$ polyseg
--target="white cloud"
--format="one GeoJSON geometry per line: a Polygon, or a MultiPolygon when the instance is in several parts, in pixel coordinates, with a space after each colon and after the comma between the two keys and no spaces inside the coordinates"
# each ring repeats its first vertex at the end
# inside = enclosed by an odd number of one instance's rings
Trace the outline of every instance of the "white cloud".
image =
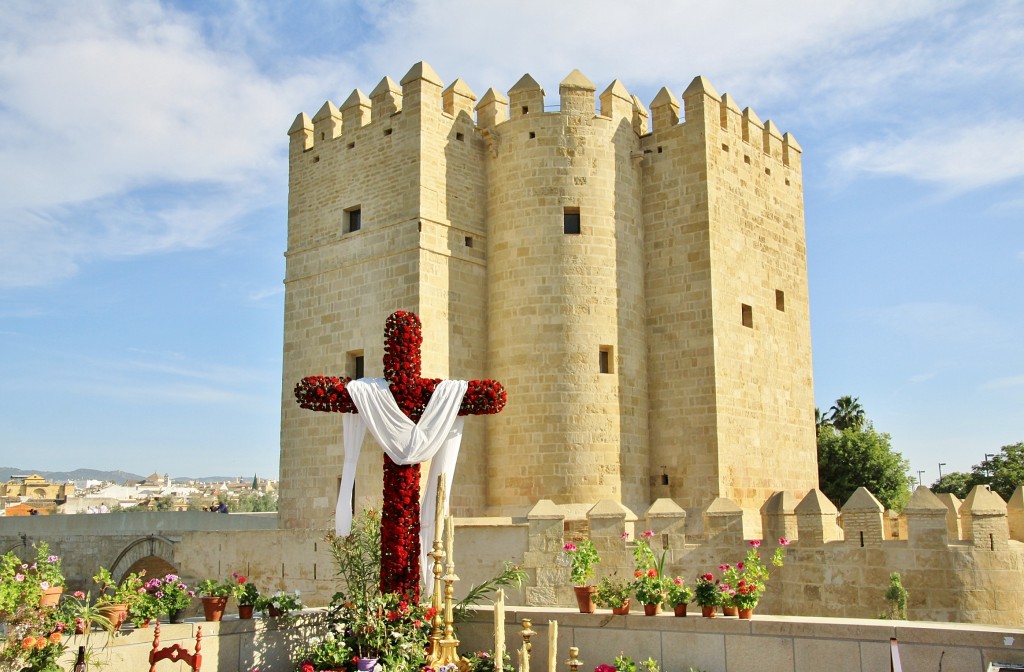
{"type": "Polygon", "coordinates": [[[246,57],[223,51],[205,41],[193,19],[152,2],[119,3],[98,1],[83,3],[18,3],[5,9],[5,21],[0,32],[0,100],[0,233],[6,241],[0,252],[0,285],[44,284],[74,274],[82,260],[206,246],[224,239],[240,216],[279,197],[279,185],[268,194],[268,185],[284,182],[286,139],[284,134],[306,89],[315,88],[316,72],[274,80],[260,73],[246,57]]]}
{"type": "Polygon", "coordinates": [[[1024,387],[1024,375],[1017,375],[990,380],[981,386],[982,389],[998,389],[1014,387],[1024,387]]]}
{"type": "Polygon", "coordinates": [[[837,160],[837,165],[847,171],[902,177],[914,180],[936,183],[947,189],[956,191],[972,189],[1024,177],[1024,120],[1005,118],[965,127],[933,127],[919,130],[912,136],[859,144],[845,151],[837,160]]]}

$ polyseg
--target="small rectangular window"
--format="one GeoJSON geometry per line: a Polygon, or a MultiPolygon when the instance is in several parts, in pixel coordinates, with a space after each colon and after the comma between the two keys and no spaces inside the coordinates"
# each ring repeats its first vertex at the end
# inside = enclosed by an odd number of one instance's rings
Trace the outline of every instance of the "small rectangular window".
{"type": "Polygon", "coordinates": [[[573,207],[565,207],[563,214],[563,220],[564,234],[581,234],[581,225],[580,212],[579,208],[573,207]]]}
{"type": "Polygon", "coordinates": [[[364,354],[362,350],[347,352],[347,373],[354,379],[359,379],[365,377],[364,366],[364,354]]]}
{"type": "Polygon", "coordinates": [[[529,110],[529,107],[527,106],[522,106],[521,109],[523,115],[524,115],[528,114],[529,110]]]}
{"type": "Polygon", "coordinates": [[[747,165],[751,164],[751,160],[749,155],[744,155],[744,163],[749,164],[747,165]]]}
{"type": "Polygon", "coordinates": [[[345,211],[346,215],[346,232],[353,232],[361,230],[361,210],[358,206],[345,211]]]}
{"type": "Polygon", "coordinates": [[[536,133],[532,131],[531,130],[528,134],[528,138],[531,139],[535,139],[536,137],[536,133]]]}
{"type": "Polygon", "coordinates": [[[392,134],[393,130],[392,128],[388,128],[383,131],[384,136],[389,136],[392,134]]]}
{"type": "Polygon", "coordinates": [[[599,372],[603,374],[608,374],[613,373],[613,347],[611,346],[604,345],[599,347],[599,372]]]}
{"type": "Polygon", "coordinates": [[[784,312],[785,310],[785,296],[784,291],[780,290],[775,290],[776,300],[776,306],[777,310],[784,312]]]}
{"type": "Polygon", "coordinates": [[[470,236],[466,236],[464,240],[465,246],[465,247],[470,248],[474,247],[473,246],[473,238],[470,236]]]}
{"type": "Polygon", "coordinates": [[[741,310],[742,322],[743,326],[750,328],[754,327],[753,326],[752,313],[752,306],[745,304],[741,304],[741,310]]]}
{"type": "Polygon", "coordinates": [[[464,141],[464,134],[460,132],[456,132],[456,140],[461,142],[464,141]]]}

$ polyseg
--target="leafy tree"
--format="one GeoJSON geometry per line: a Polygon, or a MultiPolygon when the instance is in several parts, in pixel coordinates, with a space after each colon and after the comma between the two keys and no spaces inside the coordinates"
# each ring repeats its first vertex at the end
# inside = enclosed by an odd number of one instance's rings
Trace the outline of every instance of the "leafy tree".
{"type": "Polygon", "coordinates": [[[232,504],[232,509],[236,512],[266,512],[278,510],[278,501],[276,493],[264,493],[252,492],[240,496],[237,501],[232,504]]]}
{"type": "Polygon", "coordinates": [[[951,493],[961,500],[965,499],[970,490],[977,484],[977,480],[974,474],[963,472],[952,472],[942,476],[942,478],[935,481],[930,488],[935,494],[944,493],[951,493]]]}
{"type": "Polygon", "coordinates": [[[829,413],[828,422],[834,427],[839,430],[852,429],[859,429],[864,426],[866,419],[864,410],[858,398],[847,395],[837,399],[834,405],[830,408],[829,413]]]}
{"type": "Polygon", "coordinates": [[[976,483],[987,484],[1006,501],[1009,500],[1017,486],[1024,484],[1024,441],[1014,444],[1003,446],[998,453],[976,465],[972,469],[972,475],[976,483]]]}
{"type": "Polygon", "coordinates": [[[906,474],[910,463],[891,447],[891,437],[887,434],[878,432],[868,423],[864,428],[824,429],[819,433],[817,442],[819,481],[821,490],[837,507],[841,507],[858,487],[865,486],[888,509],[900,511],[909,498],[912,479],[906,474]]]}

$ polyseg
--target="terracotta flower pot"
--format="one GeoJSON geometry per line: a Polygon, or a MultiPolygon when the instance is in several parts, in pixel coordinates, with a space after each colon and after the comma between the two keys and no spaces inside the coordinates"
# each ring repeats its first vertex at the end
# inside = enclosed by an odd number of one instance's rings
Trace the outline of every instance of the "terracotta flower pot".
{"type": "Polygon", "coordinates": [[[713,618],[717,616],[717,606],[712,605],[712,606],[701,606],[702,616],[705,618],[713,618]]]}
{"type": "Polygon", "coordinates": [[[683,604],[675,605],[673,608],[675,617],[687,617],[687,604],[683,604]]]}
{"type": "Polygon", "coordinates": [[[113,630],[119,630],[125,621],[127,617],[128,608],[127,604],[119,603],[113,603],[101,606],[97,608],[97,613],[109,622],[113,630]]]}
{"type": "Polygon", "coordinates": [[[740,608],[738,611],[738,618],[748,620],[752,618],[753,614],[753,608],[740,608]]]}
{"type": "Polygon", "coordinates": [[[659,603],[655,604],[645,604],[643,605],[645,616],[654,616],[660,613],[662,609],[662,605],[659,603]]]}
{"type": "Polygon", "coordinates": [[[62,586],[51,586],[43,591],[39,602],[39,606],[44,607],[51,607],[57,605],[64,589],[62,586]]]}
{"type": "Polygon", "coordinates": [[[723,606],[723,614],[726,616],[738,616],[738,608],[734,606],[723,606]]]}
{"type": "Polygon", "coordinates": [[[252,619],[253,615],[254,607],[253,605],[238,605],[238,613],[240,619],[252,619]]]}
{"type": "Polygon", "coordinates": [[[612,607],[611,610],[614,615],[625,615],[629,614],[630,600],[626,599],[621,607],[612,607]]]}
{"type": "Polygon", "coordinates": [[[204,610],[205,617],[207,621],[221,621],[228,598],[224,597],[215,597],[205,596],[201,598],[204,610]]]}
{"type": "Polygon", "coordinates": [[[580,613],[595,613],[596,609],[596,605],[593,598],[596,591],[596,586],[574,586],[574,590],[580,613]]]}

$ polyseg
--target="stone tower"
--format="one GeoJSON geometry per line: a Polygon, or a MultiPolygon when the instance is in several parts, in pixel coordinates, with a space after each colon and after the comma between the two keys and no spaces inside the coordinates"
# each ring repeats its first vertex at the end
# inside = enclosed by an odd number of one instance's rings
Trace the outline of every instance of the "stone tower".
{"type": "MultiPolygon", "coordinates": [[[[300,113],[291,128],[280,492],[284,526],[322,527],[333,512],[342,461],[340,416],[303,411],[293,402],[292,387],[302,376],[316,374],[381,376],[384,319],[396,309],[418,312],[424,325],[423,376],[452,378],[496,378],[507,387],[510,402],[500,415],[468,420],[453,495],[455,515],[520,515],[541,498],[582,508],[609,497],[641,511],[656,497],[671,497],[684,508],[700,508],[719,496],[756,509],[776,490],[803,494],[817,484],[807,284],[799,145],[697,77],[683,94],[683,108],[666,88],[652,101],[653,129],[648,133],[648,111],[616,80],[598,97],[593,83],[576,70],[559,85],[560,109],[546,112],[542,87],[527,74],[504,95],[490,88],[480,99],[459,79],[446,88],[430,66],[420,62],[397,84],[386,76],[368,97],[356,89],[339,108],[328,101],[312,119],[300,113]]],[[[356,500],[377,501],[380,496],[380,450],[362,451],[356,500]]]]}

